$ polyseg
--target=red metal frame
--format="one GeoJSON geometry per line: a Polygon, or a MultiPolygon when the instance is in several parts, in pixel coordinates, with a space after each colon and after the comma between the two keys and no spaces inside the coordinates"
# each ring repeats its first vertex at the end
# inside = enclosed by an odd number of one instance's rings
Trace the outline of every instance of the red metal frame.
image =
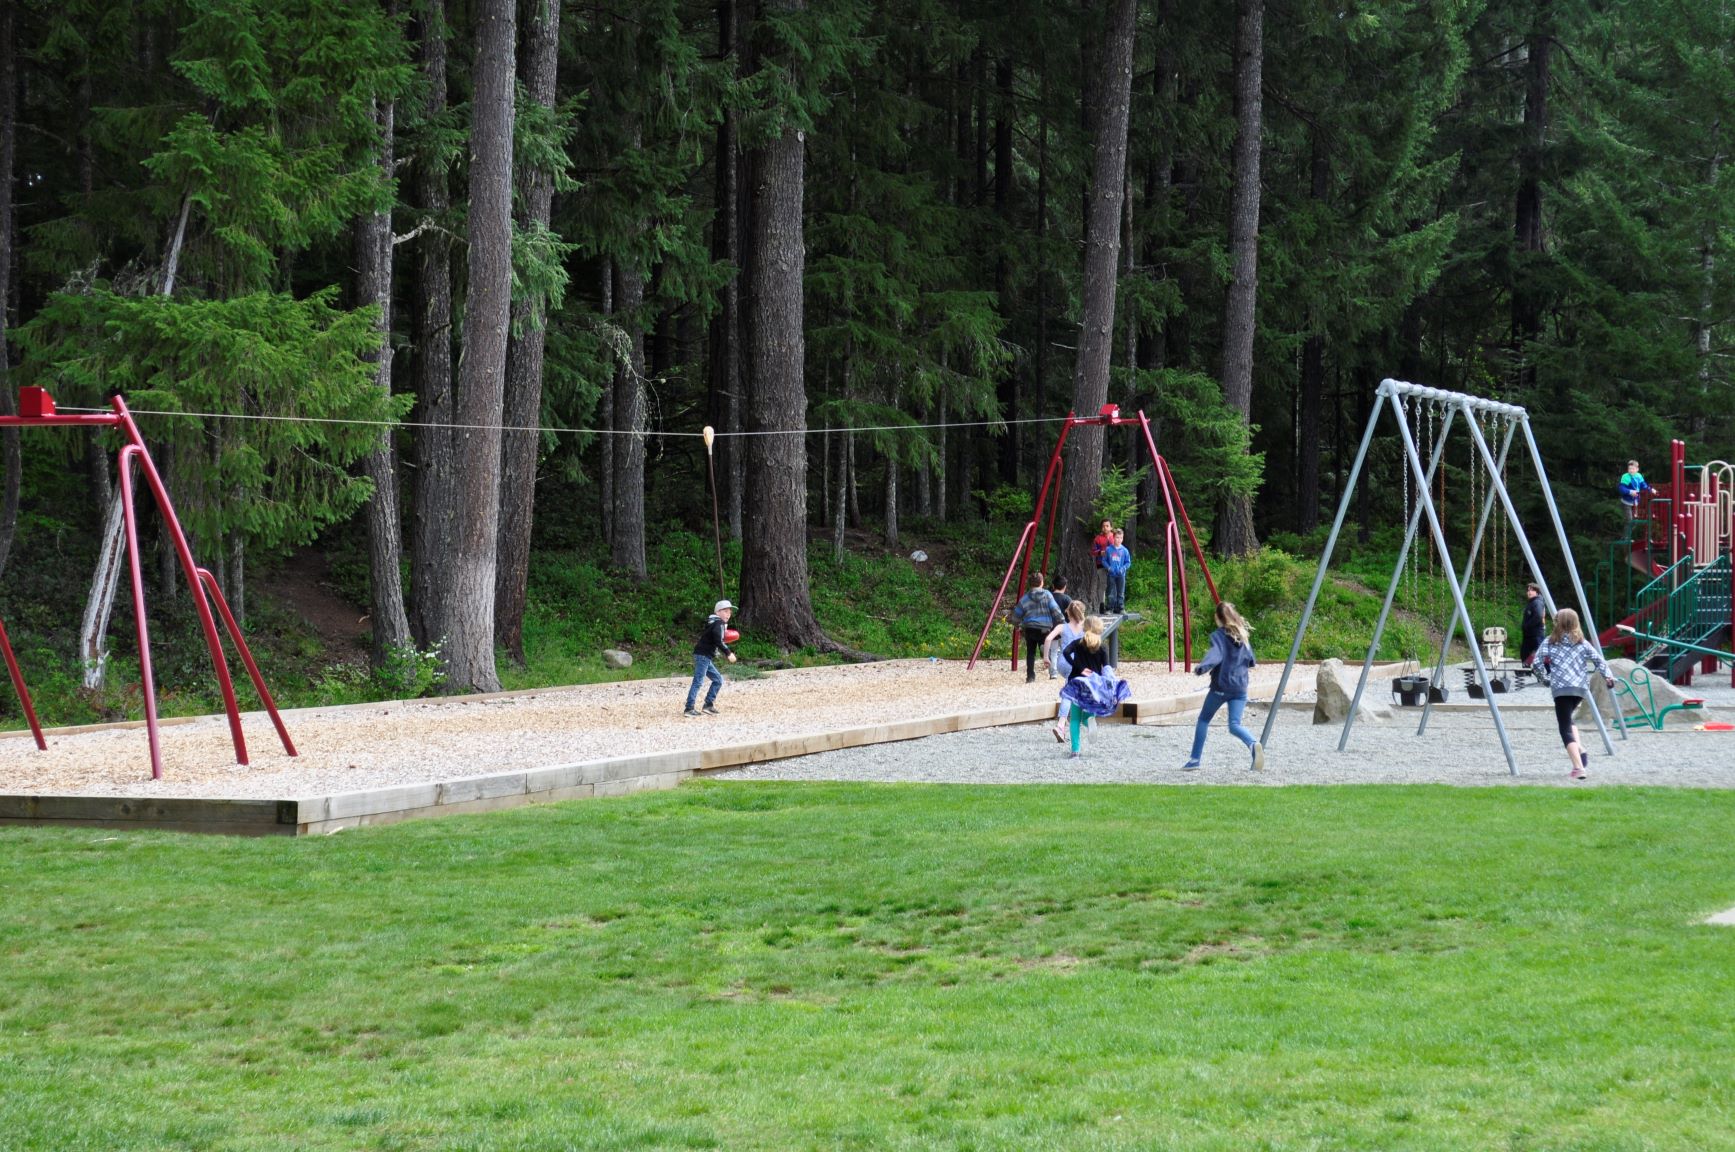
{"type": "MultiPolygon", "coordinates": [[[[151,660],[134,494],[134,466],[139,466],[162,516],[188,584],[222,694],[237,763],[245,767],[249,762],[236,696],[211,605],[213,598],[231,641],[242,660],[288,755],[298,755],[281,717],[238,626],[211,573],[197,566],[167,491],[123,398],[112,398],[113,413],[58,413],[50,396],[41,388],[27,387],[20,390],[19,416],[0,416],[0,428],[83,427],[117,427],[129,441],[119,451],[118,468],[147,729],[153,780],[163,775],[153,667],[151,660]]],[[[0,647],[39,748],[46,749],[29,694],[0,622],[0,647]]]]}
{"type": "MultiPolygon", "coordinates": [[[[1177,568],[1181,592],[1184,667],[1190,672],[1192,640],[1188,581],[1179,527],[1184,526],[1194,556],[1204,576],[1214,603],[1221,600],[1168,463],[1157,451],[1149,420],[1141,410],[1136,416],[1122,416],[1117,405],[1107,404],[1094,416],[1080,417],[1070,411],[1062,426],[1036,498],[1032,516],[1024,528],[978,638],[968,665],[973,668],[982,651],[1016,569],[1019,575],[1014,604],[1025,593],[1036,533],[1042,528],[1047,511],[1041,571],[1048,572],[1051,557],[1054,528],[1060,502],[1058,496],[1064,472],[1063,449],[1070,431],[1077,426],[1117,427],[1137,424],[1155,469],[1168,518],[1164,531],[1168,590],[1166,600],[1169,618],[1171,670],[1174,662],[1174,587],[1177,568]]],[[[1013,627],[1011,667],[1016,672],[1019,658],[1019,636],[1013,627]]]]}

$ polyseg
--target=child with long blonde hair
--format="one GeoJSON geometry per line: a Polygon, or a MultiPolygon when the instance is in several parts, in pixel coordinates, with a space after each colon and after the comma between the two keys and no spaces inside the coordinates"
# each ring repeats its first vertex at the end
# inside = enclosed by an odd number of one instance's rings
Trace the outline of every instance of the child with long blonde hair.
{"type": "Polygon", "coordinates": [[[1215,620],[1218,626],[1211,635],[1209,652],[1194,670],[1197,675],[1210,675],[1211,684],[1196,724],[1191,754],[1183,769],[1192,770],[1199,768],[1211,720],[1219,709],[1228,706],[1228,730],[1250,750],[1252,770],[1263,769],[1264,755],[1262,745],[1241,723],[1247,703],[1249,671],[1256,663],[1250,640],[1251,627],[1230,602],[1224,601],[1216,605],[1215,620]]]}
{"type": "Polygon", "coordinates": [[[1536,652],[1532,665],[1544,670],[1553,695],[1557,725],[1571,765],[1569,776],[1573,779],[1585,779],[1589,757],[1582,747],[1573,717],[1580,704],[1590,695],[1589,678],[1593,670],[1600,672],[1609,688],[1613,688],[1613,679],[1599,646],[1585,639],[1577,613],[1569,608],[1561,608],[1555,614],[1552,631],[1536,652]]]}
{"type": "MultiPolygon", "coordinates": [[[[1104,623],[1098,615],[1084,618],[1081,636],[1069,644],[1062,650],[1062,658],[1068,666],[1067,683],[1082,677],[1102,674],[1107,666],[1107,649],[1104,643],[1104,623]]],[[[1071,758],[1081,757],[1081,730],[1087,719],[1082,709],[1063,699],[1062,703],[1069,723],[1071,742],[1071,758]]]]}

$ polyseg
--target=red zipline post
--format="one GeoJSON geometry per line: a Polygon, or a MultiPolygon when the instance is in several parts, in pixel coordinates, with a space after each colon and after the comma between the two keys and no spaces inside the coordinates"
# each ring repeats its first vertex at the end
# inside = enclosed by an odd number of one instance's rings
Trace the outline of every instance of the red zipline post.
{"type": "MultiPolygon", "coordinates": [[[[968,666],[975,667],[1016,568],[1021,574],[1014,594],[1015,602],[1023,596],[1034,549],[1034,534],[1044,527],[1044,509],[1048,512],[1041,571],[1049,575],[1053,533],[1060,503],[1058,494],[1064,471],[1063,448],[1072,427],[1089,424],[1106,428],[1135,423],[1140,427],[1154,466],[1169,518],[1164,539],[1169,568],[1167,600],[1170,614],[1170,664],[1173,660],[1174,569],[1178,566],[1181,591],[1185,667],[1191,670],[1191,628],[1188,580],[1178,526],[1184,526],[1214,602],[1219,599],[1215,584],[1168,465],[1157,451],[1148,419],[1142,411],[1135,416],[1122,416],[1117,405],[1105,404],[1096,415],[1084,418],[1068,412],[1038,492],[1031,519],[1024,528],[978,638],[968,666]]],[[[1018,670],[1019,636],[1013,628],[1011,670],[1018,670]]]]}
{"type": "MultiPolygon", "coordinates": [[[[112,397],[113,413],[59,413],[47,391],[33,386],[20,389],[18,416],[0,416],[0,427],[109,427],[119,429],[128,440],[117,456],[124,528],[140,662],[141,683],[153,779],[162,777],[161,745],[135,505],[134,464],[141,466],[187,579],[222,694],[238,764],[249,764],[237,700],[210,602],[214,598],[233,641],[289,756],[297,753],[235,620],[209,572],[197,567],[166,488],[123,398],[112,397]]],[[[46,747],[27,690],[1,623],[0,646],[40,749],[46,747]]]]}

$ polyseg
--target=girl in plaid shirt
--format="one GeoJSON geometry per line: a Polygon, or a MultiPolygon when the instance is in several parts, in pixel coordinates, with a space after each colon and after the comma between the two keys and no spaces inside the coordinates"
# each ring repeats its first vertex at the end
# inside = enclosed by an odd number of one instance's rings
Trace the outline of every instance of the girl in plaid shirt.
{"type": "Polygon", "coordinates": [[[1570,775],[1574,779],[1584,779],[1589,757],[1581,746],[1573,715],[1583,699],[1589,695],[1590,677],[1593,671],[1600,674],[1611,689],[1614,684],[1607,664],[1598,646],[1585,640],[1577,614],[1572,609],[1562,608],[1555,613],[1552,633],[1538,649],[1533,664],[1544,669],[1551,687],[1560,734],[1572,765],[1570,775]]]}

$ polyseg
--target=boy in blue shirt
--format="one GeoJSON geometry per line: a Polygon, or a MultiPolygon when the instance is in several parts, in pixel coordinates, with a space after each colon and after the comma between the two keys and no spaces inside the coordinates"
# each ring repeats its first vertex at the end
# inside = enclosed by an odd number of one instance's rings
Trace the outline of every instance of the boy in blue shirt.
{"type": "Polygon", "coordinates": [[[1642,493],[1650,491],[1651,487],[1644,478],[1636,460],[1628,460],[1627,470],[1620,479],[1619,484],[1620,497],[1628,519],[1633,519],[1637,517],[1642,493]]]}
{"type": "Polygon", "coordinates": [[[1118,614],[1124,612],[1127,574],[1131,563],[1130,551],[1124,546],[1124,530],[1116,528],[1113,532],[1113,543],[1104,551],[1103,566],[1107,574],[1106,609],[1109,613],[1118,614]]]}

